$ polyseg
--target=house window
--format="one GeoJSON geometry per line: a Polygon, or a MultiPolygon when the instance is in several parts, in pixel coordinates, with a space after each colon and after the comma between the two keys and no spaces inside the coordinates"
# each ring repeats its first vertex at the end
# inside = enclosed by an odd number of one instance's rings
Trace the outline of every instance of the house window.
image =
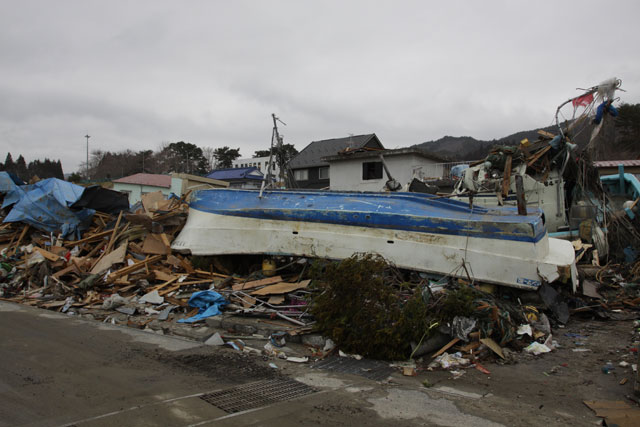
{"type": "Polygon", "coordinates": [[[299,169],[294,171],[294,179],[297,181],[304,181],[308,180],[308,169],[299,169]]]}
{"type": "Polygon", "coordinates": [[[329,167],[320,167],[319,170],[319,179],[329,179],[329,167]]]}
{"type": "Polygon", "coordinates": [[[365,180],[382,179],[383,175],[383,171],[382,162],[365,162],[361,165],[363,166],[362,171],[362,179],[365,180]]]}

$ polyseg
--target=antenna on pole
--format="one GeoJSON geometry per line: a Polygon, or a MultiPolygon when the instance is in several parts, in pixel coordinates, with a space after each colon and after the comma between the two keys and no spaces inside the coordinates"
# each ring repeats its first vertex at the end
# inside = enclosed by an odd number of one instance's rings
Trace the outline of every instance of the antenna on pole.
{"type": "Polygon", "coordinates": [[[280,179],[284,180],[283,172],[284,168],[284,157],[282,151],[282,138],[279,133],[277,125],[277,121],[286,126],[287,125],[274,114],[272,114],[273,126],[269,159],[267,169],[267,174],[264,176],[259,195],[259,198],[262,198],[263,190],[268,186],[272,186],[272,168],[274,152],[274,142],[276,149],[276,161],[278,162],[280,179]]]}
{"type": "Polygon", "coordinates": [[[88,133],[85,135],[86,141],[86,176],[87,182],[89,179],[89,140],[90,136],[88,133]]]}

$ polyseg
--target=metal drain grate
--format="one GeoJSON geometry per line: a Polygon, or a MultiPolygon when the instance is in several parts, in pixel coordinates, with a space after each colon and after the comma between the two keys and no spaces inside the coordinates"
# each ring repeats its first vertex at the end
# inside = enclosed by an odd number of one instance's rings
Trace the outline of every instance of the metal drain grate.
{"type": "Polygon", "coordinates": [[[390,367],[386,363],[374,360],[364,359],[358,360],[345,357],[332,356],[313,365],[314,368],[343,373],[359,375],[377,381],[381,381],[387,379],[395,370],[390,367]]]}
{"type": "Polygon", "coordinates": [[[228,413],[235,413],[247,410],[261,407],[314,393],[315,389],[297,381],[288,379],[270,379],[246,384],[217,392],[202,395],[200,398],[228,413]]]}

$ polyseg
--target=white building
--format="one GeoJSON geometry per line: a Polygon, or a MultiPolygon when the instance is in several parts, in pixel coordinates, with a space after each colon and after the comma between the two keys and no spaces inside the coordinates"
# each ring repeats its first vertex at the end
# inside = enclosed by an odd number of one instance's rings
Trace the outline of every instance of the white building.
{"type": "Polygon", "coordinates": [[[113,181],[113,190],[128,194],[130,206],[140,201],[143,195],[154,192],[159,191],[166,196],[172,193],[180,197],[190,191],[212,188],[224,188],[230,186],[227,182],[183,173],[161,174],[138,173],[133,175],[121,178],[113,181]]]}
{"type": "MultiPolygon", "coordinates": [[[[269,158],[267,155],[267,157],[247,158],[241,159],[237,159],[232,162],[232,168],[244,168],[255,167],[265,175],[267,174],[269,158]]],[[[276,162],[275,155],[272,160],[272,168],[271,172],[273,177],[278,177],[280,170],[276,162]]]]}
{"type": "Polygon", "coordinates": [[[362,151],[357,151],[325,157],[321,160],[329,163],[330,190],[357,191],[382,191],[388,178],[384,170],[380,155],[382,155],[392,177],[403,186],[411,182],[414,177],[419,179],[440,178],[444,175],[443,164],[446,160],[424,151],[413,148],[403,148],[405,149],[362,151]]]}

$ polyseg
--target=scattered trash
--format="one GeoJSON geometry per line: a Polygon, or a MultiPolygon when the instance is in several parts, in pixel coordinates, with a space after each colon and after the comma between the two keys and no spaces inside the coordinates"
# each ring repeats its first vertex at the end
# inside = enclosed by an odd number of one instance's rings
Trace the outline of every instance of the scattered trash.
{"type": "Polygon", "coordinates": [[[189,306],[198,308],[198,313],[192,317],[178,320],[178,322],[191,323],[199,321],[209,317],[221,314],[220,308],[227,304],[227,302],[225,298],[217,292],[208,290],[206,291],[195,292],[188,301],[189,306]]]}
{"type": "Polygon", "coordinates": [[[223,346],[225,343],[221,336],[218,332],[216,332],[204,342],[206,345],[219,346],[223,346]]]}
{"type": "Polygon", "coordinates": [[[550,348],[543,344],[541,344],[537,342],[533,342],[528,346],[523,349],[527,352],[532,353],[537,356],[541,354],[550,352],[551,350],[550,348]]]}

